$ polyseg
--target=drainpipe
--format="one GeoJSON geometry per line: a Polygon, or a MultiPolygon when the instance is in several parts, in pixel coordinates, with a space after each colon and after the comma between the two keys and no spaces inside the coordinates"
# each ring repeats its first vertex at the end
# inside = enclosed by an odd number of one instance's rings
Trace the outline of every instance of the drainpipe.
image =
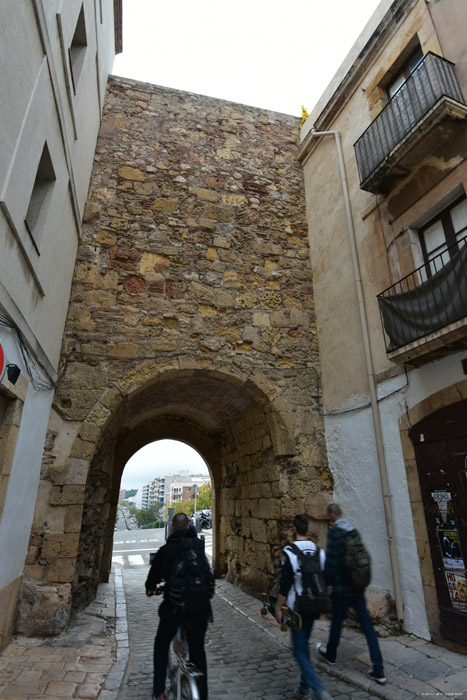
{"type": "Polygon", "coordinates": [[[392,573],[397,617],[399,621],[404,621],[404,613],[398,561],[394,535],[393,522],[386,463],[385,458],[381,422],[377,398],[376,383],[372,359],[367,319],[364,301],[358,255],[346,174],[340,135],[338,131],[325,131],[319,132],[312,129],[311,136],[334,136],[337,148],[338,162],[342,185],[347,223],[352,255],[355,282],[359,308],[370,396],[376,444],[382,491],[392,573]]]}

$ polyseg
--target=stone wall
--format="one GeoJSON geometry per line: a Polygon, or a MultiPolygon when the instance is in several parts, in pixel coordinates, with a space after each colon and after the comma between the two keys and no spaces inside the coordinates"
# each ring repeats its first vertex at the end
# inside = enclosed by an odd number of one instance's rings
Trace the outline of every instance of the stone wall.
{"type": "Polygon", "coordinates": [[[182,439],[199,451],[209,465],[215,493],[215,571],[257,592],[270,585],[278,572],[279,556],[294,514],[306,510],[313,519],[313,532],[324,545],[324,507],[333,486],[327,466],[319,401],[319,367],[302,177],[296,157],[299,121],[293,117],[142,83],[114,78],[110,79],[77,261],[62,358],[65,373],[56,392],[26,576],[46,584],[71,583],[79,606],[85,603],[108,569],[119,480],[127,458],[146,443],[161,438],[182,439]],[[66,529],[71,522],[80,524],[80,539],[66,529]]]}

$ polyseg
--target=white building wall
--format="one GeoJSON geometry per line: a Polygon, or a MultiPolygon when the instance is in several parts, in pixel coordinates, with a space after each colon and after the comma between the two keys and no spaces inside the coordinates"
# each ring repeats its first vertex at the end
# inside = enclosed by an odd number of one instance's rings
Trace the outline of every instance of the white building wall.
{"type": "MultiPolygon", "coordinates": [[[[399,422],[408,410],[434,394],[465,379],[461,362],[466,353],[460,353],[407,372],[407,377],[401,376],[378,385],[378,395],[394,527],[403,596],[405,623],[406,630],[424,639],[430,639],[415,534],[399,428],[399,422]]],[[[382,496],[371,409],[365,397],[354,397],[354,412],[348,404],[341,415],[327,416],[325,422],[328,457],[335,482],[335,501],[341,505],[346,515],[360,531],[371,553],[373,569],[372,587],[390,591],[394,595],[382,496]]]]}
{"type": "MultiPolygon", "coordinates": [[[[0,504],[0,550],[3,556],[0,571],[0,599],[4,602],[13,581],[22,575],[33,516],[54,383],[58,375],[61,346],[82,219],[93,162],[107,77],[111,70],[115,53],[115,40],[113,14],[114,0],[2,0],[0,6],[0,206],[0,313],[7,325],[0,320],[0,341],[6,351],[8,362],[20,366],[21,377],[16,387],[10,385],[5,374],[0,391],[10,401],[14,401],[18,387],[24,384],[21,423],[12,459],[2,466],[3,511],[0,504]],[[48,200],[42,209],[32,241],[24,224],[44,144],[48,147],[55,177],[48,200]],[[76,93],[70,92],[68,53],[81,6],[85,12],[87,45],[76,93]],[[38,370],[32,370],[35,381],[31,381],[20,347],[20,341],[25,343],[38,370]]],[[[0,615],[0,648],[4,640],[5,629],[11,624],[0,615]]]]}

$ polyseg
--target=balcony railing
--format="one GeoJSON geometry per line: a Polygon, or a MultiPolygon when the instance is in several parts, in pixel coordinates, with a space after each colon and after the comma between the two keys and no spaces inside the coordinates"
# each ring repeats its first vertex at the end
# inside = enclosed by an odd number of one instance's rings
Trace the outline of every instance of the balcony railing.
{"type": "Polygon", "coordinates": [[[391,152],[411,131],[441,98],[448,97],[460,103],[465,104],[454,70],[454,64],[430,52],[425,57],[354,145],[361,184],[385,161],[391,152]]]}
{"type": "Polygon", "coordinates": [[[383,327],[386,334],[386,351],[391,352],[441,329],[467,316],[467,236],[449,250],[452,256],[446,262],[448,253],[445,251],[437,256],[378,295],[378,301],[383,327]]]}

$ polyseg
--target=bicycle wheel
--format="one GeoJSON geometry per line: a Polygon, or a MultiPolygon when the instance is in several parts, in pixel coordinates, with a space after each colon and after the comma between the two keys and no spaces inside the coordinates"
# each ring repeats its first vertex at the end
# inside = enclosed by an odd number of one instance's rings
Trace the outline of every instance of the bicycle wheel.
{"type": "Polygon", "coordinates": [[[187,674],[183,674],[180,679],[181,691],[181,700],[199,700],[199,693],[197,684],[195,679],[191,675],[187,674]]]}
{"type": "Polygon", "coordinates": [[[167,672],[166,685],[166,689],[167,697],[171,700],[177,700],[177,685],[178,667],[174,660],[174,656],[172,651],[169,651],[167,672]]]}

